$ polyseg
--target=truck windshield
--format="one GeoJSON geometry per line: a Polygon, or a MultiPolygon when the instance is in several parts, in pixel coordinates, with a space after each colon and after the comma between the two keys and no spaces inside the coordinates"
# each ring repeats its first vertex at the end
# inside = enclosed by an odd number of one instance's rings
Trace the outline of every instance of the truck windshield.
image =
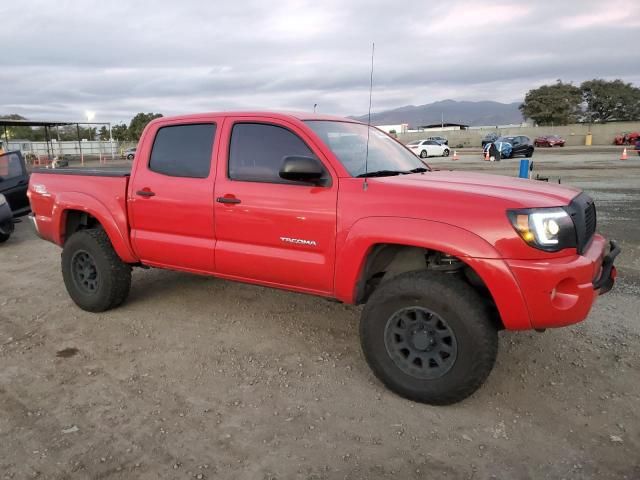
{"type": "Polygon", "coordinates": [[[427,165],[388,135],[375,128],[362,124],[346,122],[309,120],[305,122],[325,143],[353,177],[363,176],[367,172],[386,172],[390,175],[401,173],[409,173],[415,170],[424,171],[428,169],[427,165]],[[368,161],[365,168],[365,158],[367,154],[367,131],[369,127],[368,161]]]}
{"type": "Polygon", "coordinates": [[[0,181],[9,180],[15,178],[20,177],[24,175],[21,162],[18,154],[14,153],[10,153],[6,154],[0,154],[0,181]]]}

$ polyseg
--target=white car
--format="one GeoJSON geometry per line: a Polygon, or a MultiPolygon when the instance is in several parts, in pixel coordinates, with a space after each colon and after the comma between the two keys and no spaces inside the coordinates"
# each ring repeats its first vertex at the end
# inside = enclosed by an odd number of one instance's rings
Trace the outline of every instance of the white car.
{"type": "Polygon", "coordinates": [[[434,140],[418,140],[410,143],[406,145],[412,152],[421,158],[424,158],[436,156],[442,156],[446,157],[450,155],[450,150],[448,146],[440,143],[434,140]]]}

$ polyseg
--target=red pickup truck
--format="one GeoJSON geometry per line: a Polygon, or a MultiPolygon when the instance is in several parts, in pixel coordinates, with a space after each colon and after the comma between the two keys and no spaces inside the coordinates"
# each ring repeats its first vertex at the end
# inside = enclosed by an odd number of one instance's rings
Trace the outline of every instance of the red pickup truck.
{"type": "Polygon", "coordinates": [[[585,319],[598,295],[612,289],[616,271],[612,263],[620,248],[596,233],[596,212],[593,199],[576,189],[529,180],[462,172],[435,171],[396,140],[377,129],[350,119],[309,114],[241,113],[224,112],[152,120],[143,133],[131,170],[72,168],[34,171],[28,190],[38,235],[62,247],[62,278],[71,297],[80,308],[97,313],[123,304],[130,289],[132,267],[145,266],[179,270],[317,295],[352,304],[365,304],[360,322],[361,346],[372,371],[392,390],[408,398],[431,404],[451,404],[467,397],[485,381],[495,363],[499,329],[522,330],[565,326],[585,319]]]}

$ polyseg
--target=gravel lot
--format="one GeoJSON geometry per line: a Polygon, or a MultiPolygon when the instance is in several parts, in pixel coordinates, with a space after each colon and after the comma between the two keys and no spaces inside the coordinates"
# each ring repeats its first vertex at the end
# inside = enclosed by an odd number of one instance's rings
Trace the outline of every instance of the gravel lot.
{"type": "MultiPolygon", "coordinates": [[[[18,225],[16,234],[0,250],[0,478],[221,478],[254,479],[431,478],[474,479],[551,478],[640,479],[640,158],[619,161],[619,148],[600,152],[537,150],[534,158],[537,172],[586,189],[598,200],[600,232],[621,242],[623,252],[618,261],[620,276],[614,291],[600,298],[586,323],[542,334],[502,332],[498,362],[486,385],[466,402],[450,407],[431,407],[406,401],[385,390],[368,369],[360,352],[357,330],[360,309],[312,297],[167,271],[136,269],[130,299],[122,308],[96,316],[79,310],[68,297],[61,280],[59,248],[36,238],[27,222],[18,225]]],[[[483,162],[478,154],[429,162],[438,168],[474,169],[516,175],[518,160],[483,162]]]]}

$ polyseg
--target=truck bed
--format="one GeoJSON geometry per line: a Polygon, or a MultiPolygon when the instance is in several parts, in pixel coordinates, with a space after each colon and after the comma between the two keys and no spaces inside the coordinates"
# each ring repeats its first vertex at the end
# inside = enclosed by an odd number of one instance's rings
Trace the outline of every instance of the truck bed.
{"type": "Polygon", "coordinates": [[[65,238],[66,222],[68,210],[79,211],[102,220],[102,224],[112,238],[118,238],[128,245],[127,193],[130,171],[127,167],[76,168],[34,169],[30,177],[29,188],[32,209],[37,221],[37,228],[40,236],[59,245],[63,245],[65,238]]]}
{"type": "Polygon", "coordinates": [[[74,167],[65,167],[63,168],[50,169],[44,168],[39,168],[33,169],[33,173],[42,174],[69,175],[92,176],[107,177],[126,177],[130,176],[131,169],[124,167],[102,167],[96,168],[74,167]]]}

